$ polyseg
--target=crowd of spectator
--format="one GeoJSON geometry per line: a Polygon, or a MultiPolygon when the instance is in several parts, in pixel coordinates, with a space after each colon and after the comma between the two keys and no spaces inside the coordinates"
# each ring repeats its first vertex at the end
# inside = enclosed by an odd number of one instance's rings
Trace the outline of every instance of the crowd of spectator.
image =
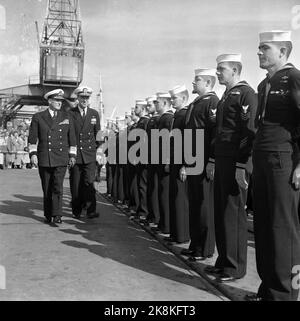
{"type": "Polygon", "coordinates": [[[6,129],[0,129],[0,169],[22,169],[26,168],[28,169],[32,168],[30,161],[27,144],[29,129],[28,124],[22,123],[20,125],[6,129]]]}

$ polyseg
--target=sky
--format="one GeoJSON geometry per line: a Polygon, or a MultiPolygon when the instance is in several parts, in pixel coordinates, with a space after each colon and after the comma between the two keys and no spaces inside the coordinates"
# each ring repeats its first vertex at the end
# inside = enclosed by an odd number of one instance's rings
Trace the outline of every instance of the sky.
{"type": "MultiPolygon", "coordinates": [[[[242,78],[255,88],[264,77],[265,71],[259,69],[257,54],[259,32],[278,29],[291,30],[294,47],[290,61],[300,68],[300,0],[212,0],[208,1],[200,0],[80,0],[80,6],[84,40],[86,49],[83,84],[93,88],[96,94],[99,90],[99,80],[101,75],[106,118],[110,117],[115,107],[116,109],[114,116],[122,116],[134,106],[136,99],[143,99],[156,93],[169,90],[177,85],[185,84],[190,92],[190,101],[196,97],[191,94],[195,68],[216,68],[216,56],[225,53],[241,53],[243,62],[242,78]]],[[[25,84],[30,76],[39,74],[39,52],[35,21],[38,21],[40,33],[46,13],[47,0],[0,0],[0,29],[3,24],[3,10],[5,10],[5,27],[0,30],[0,88],[5,88],[25,84]]],[[[217,84],[216,89],[218,96],[222,95],[225,88],[217,84]]],[[[91,104],[95,104],[95,95],[91,104]]]]}

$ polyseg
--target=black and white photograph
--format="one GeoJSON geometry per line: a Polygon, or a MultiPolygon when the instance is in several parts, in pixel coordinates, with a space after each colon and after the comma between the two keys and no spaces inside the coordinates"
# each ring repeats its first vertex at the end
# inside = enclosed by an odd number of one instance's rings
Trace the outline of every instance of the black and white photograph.
{"type": "Polygon", "coordinates": [[[0,0],[0,301],[95,301],[100,302],[99,315],[105,318],[148,320],[194,318],[200,317],[201,302],[250,301],[300,301],[300,0],[294,0],[68,0],[0,0]]]}

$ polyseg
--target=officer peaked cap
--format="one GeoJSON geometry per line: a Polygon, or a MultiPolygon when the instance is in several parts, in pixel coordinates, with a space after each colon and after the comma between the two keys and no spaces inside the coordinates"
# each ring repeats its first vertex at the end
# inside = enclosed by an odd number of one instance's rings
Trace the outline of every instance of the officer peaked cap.
{"type": "Polygon", "coordinates": [[[64,91],[61,89],[56,89],[54,90],[49,92],[44,95],[44,97],[46,100],[51,99],[64,100],[64,91]]]}

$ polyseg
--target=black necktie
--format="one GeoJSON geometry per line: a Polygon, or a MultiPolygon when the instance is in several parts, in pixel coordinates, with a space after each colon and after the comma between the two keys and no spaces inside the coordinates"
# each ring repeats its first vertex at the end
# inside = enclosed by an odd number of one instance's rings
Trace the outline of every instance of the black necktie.
{"type": "Polygon", "coordinates": [[[53,114],[53,119],[54,121],[57,117],[57,111],[54,111],[53,114]]]}
{"type": "Polygon", "coordinates": [[[271,86],[269,78],[268,79],[266,83],[263,99],[262,106],[260,114],[260,121],[263,123],[265,115],[266,109],[266,107],[268,99],[269,92],[271,88],[271,86]]]}
{"type": "Polygon", "coordinates": [[[85,108],[82,113],[82,119],[85,120],[86,113],[85,110],[85,108]]]}

